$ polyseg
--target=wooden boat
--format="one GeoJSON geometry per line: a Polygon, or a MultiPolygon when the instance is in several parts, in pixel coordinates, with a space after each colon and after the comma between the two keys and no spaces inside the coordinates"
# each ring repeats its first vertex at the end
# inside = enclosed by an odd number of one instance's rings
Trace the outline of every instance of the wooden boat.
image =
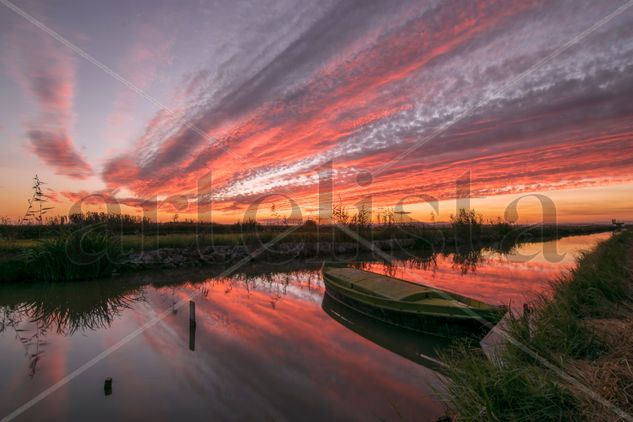
{"type": "Polygon", "coordinates": [[[492,305],[470,298],[408,281],[352,268],[330,268],[324,270],[324,280],[327,294],[335,300],[368,316],[393,324],[413,330],[447,336],[466,335],[482,336],[504,316],[506,307],[492,305]]]}

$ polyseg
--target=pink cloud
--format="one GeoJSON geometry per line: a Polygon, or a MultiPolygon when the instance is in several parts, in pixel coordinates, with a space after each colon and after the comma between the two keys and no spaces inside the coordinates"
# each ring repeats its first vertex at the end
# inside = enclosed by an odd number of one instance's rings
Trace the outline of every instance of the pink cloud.
{"type": "Polygon", "coordinates": [[[51,201],[55,203],[60,203],[62,202],[60,198],[59,197],[59,193],[51,188],[46,188],[46,197],[51,201]]]}
{"type": "MultiPolygon", "coordinates": [[[[435,7],[425,13],[408,17],[402,25],[384,27],[372,39],[339,44],[342,53],[328,62],[325,55],[312,63],[308,58],[325,49],[343,32],[339,27],[316,24],[288,48],[269,58],[269,64],[253,76],[246,72],[229,72],[234,80],[208,95],[204,86],[216,74],[206,68],[188,75],[182,89],[185,104],[177,103],[175,115],[161,110],[146,124],[145,130],[128,150],[113,155],[103,168],[102,178],[109,189],[123,188],[137,196],[195,195],[200,181],[213,169],[214,207],[235,216],[260,195],[273,192],[287,194],[315,210],[318,187],[317,171],[325,162],[334,161],[335,190],[351,203],[371,193],[380,205],[392,206],[407,195],[426,193],[441,199],[455,198],[455,180],[468,170],[472,175],[472,191],[478,197],[628,183],[633,180],[630,117],[630,72],[611,66],[612,60],[601,62],[605,74],[598,74],[589,61],[582,79],[556,67],[516,88],[515,92],[487,102],[423,148],[411,148],[467,110],[467,100],[485,97],[549,51],[524,49],[523,34],[507,38],[538,11],[541,2],[499,2],[482,0],[461,8],[435,7]],[[355,176],[359,169],[378,171],[369,187],[358,186],[355,176]],[[307,70],[305,80],[294,75],[304,65],[307,70]],[[500,51],[487,46],[512,45],[512,40],[518,44],[500,51]],[[313,46],[326,39],[322,50],[313,46]],[[468,57],[472,50],[480,56],[468,57]],[[216,138],[213,143],[203,134],[216,138]],[[331,39],[323,35],[332,30],[331,39]]],[[[139,85],[151,80],[153,73],[134,73],[133,69],[154,68],[162,58],[143,48],[150,43],[162,51],[159,35],[151,35],[148,41],[129,48],[130,76],[139,85]]],[[[600,53],[591,50],[597,61],[600,53]]]]}
{"type": "Polygon", "coordinates": [[[92,174],[92,168],[77,150],[69,134],[73,119],[73,101],[75,89],[75,60],[51,39],[36,28],[24,25],[18,25],[8,38],[6,62],[10,72],[36,107],[38,113],[26,122],[26,136],[29,141],[28,149],[59,174],[78,179],[84,179],[92,174]]]}
{"type": "Polygon", "coordinates": [[[75,150],[69,137],[64,132],[53,132],[38,130],[29,130],[27,135],[30,140],[30,150],[49,166],[55,168],[58,173],[76,179],[84,179],[90,176],[92,173],[91,167],[75,150]]]}

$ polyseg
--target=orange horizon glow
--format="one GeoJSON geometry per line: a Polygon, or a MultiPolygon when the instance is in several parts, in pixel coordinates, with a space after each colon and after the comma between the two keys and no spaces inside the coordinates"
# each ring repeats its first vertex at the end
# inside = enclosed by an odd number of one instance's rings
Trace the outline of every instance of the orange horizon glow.
{"type": "MultiPolygon", "coordinates": [[[[517,202],[518,219],[512,222],[519,224],[548,224],[554,221],[560,224],[610,224],[612,219],[627,222],[632,221],[633,197],[626,194],[633,191],[633,183],[607,187],[596,187],[544,192],[533,192],[470,198],[468,207],[482,215],[484,222],[495,221],[500,218],[506,222],[506,212],[511,203],[517,202]],[[555,214],[544,216],[542,205],[535,196],[543,195],[551,199],[556,206],[555,214]]],[[[299,219],[293,219],[293,213],[286,197],[272,194],[268,200],[262,202],[256,214],[247,213],[247,207],[231,213],[222,213],[205,207],[200,216],[196,211],[195,201],[186,207],[187,212],[179,211],[169,202],[154,200],[139,208],[128,206],[124,204],[107,204],[102,201],[110,197],[87,197],[84,204],[80,202],[74,203],[58,199],[46,205],[53,205],[54,209],[49,216],[67,216],[75,212],[104,212],[114,214],[126,214],[139,217],[145,217],[162,222],[174,221],[174,216],[177,215],[177,221],[199,221],[229,224],[249,219],[254,215],[259,222],[273,223],[277,221],[281,224],[284,218],[292,222],[310,220],[322,222],[318,212],[318,204],[299,204],[299,219]],[[276,211],[275,216],[270,211],[274,204],[276,211]],[[160,204],[156,213],[156,203],[160,204]]],[[[399,210],[404,212],[402,216],[394,215],[394,222],[448,223],[464,204],[453,199],[437,201],[435,207],[426,202],[410,202],[406,196],[401,203],[380,202],[378,197],[371,197],[371,206],[372,222],[379,222],[378,217],[383,215],[388,210],[399,210]]],[[[357,203],[348,201],[341,201],[351,217],[358,212],[357,203]]],[[[25,207],[15,203],[15,208],[18,212],[13,215],[7,215],[16,223],[23,215],[25,207]]],[[[333,203],[338,204],[339,201],[335,192],[333,203]]],[[[322,214],[325,219],[329,214],[322,214]]]]}

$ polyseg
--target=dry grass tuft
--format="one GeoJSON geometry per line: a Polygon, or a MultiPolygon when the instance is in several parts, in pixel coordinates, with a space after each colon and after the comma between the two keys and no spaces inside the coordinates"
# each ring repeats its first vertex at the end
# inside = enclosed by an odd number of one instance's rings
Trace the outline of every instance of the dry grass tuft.
{"type": "MultiPolygon", "coordinates": [[[[626,412],[633,412],[633,335],[633,312],[628,318],[624,319],[593,320],[588,322],[595,331],[607,345],[607,351],[597,359],[593,361],[584,360],[572,362],[569,370],[577,375],[578,379],[584,380],[585,384],[592,387],[594,391],[610,402],[626,412]]],[[[595,401],[587,398],[582,400],[579,404],[582,413],[592,420],[613,420],[614,416],[613,412],[595,401]]],[[[584,397],[581,393],[577,397],[584,397]]]]}

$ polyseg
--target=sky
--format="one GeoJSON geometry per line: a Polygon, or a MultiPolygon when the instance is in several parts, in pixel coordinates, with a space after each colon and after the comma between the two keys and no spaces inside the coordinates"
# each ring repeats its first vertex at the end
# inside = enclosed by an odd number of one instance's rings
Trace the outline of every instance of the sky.
{"type": "Polygon", "coordinates": [[[18,219],[25,213],[34,174],[44,181],[54,214],[103,209],[162,218],[209,218],[221,222],[235,222],[257,207],[259,216],[269,216],[271,203],[286,216],[293,206],[303,219],[327,216],[328,196],[347,205],[352,212],[360,203],[370,204],[374,215],[394,208],[417,220],[446,220],[470,196],[470,205],[489,218],[512,216],[525,223],[543,220],[543,204],[553,204],[558,222],[605,222],[633,219],[633,2],[620,0],[517,1],[227,0],[184,2],[155,0],[128,2],[1,0],[0,5],[0,215],[18,219]]]}

